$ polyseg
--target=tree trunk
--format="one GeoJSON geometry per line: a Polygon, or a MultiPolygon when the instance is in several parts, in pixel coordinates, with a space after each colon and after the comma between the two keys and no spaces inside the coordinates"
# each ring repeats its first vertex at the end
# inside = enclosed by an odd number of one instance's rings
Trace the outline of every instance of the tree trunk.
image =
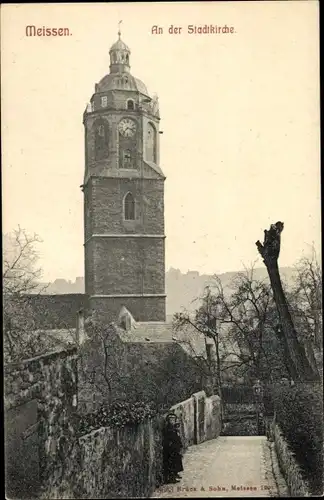
{"type": "Polygon", "coordinates": [[[283,222],[278,222],[270,226],[270,231],[264,230],[265,236],[263,246],[258,240],[256,244],[259,252],[262,257],[267,269],[271,284],[282,330],[284,341],[286,345],[287,352],[290,358],[289,366],[292,379],[296,381],[308,381],[319,380],[319,375],[318,370],[311,367],[303,347],[298,340],[297,334],[294,326],[280,278],[278,263],[278,259],[280,251],[280,238],[283,227],[283,222]]]}
{"type": "Polygon", "coordinates": [[[221,365],[219,347],[219,339],[217,334],[213,338],[215,347],[216,361],[216,374],[218,390],[218,394],[220,398],[220,410],[221,424],[224,420],[224,405],[222,391],[222,384],[221,365]]]}
{"type": "Polygon", "coordinates": [[[298,373],[295,366],[292,361],[289,353],[288,346],[281,328],[279,324],[275,328],[275,330],[276,334],[280,342],[280,344],[283,350],[284,358],[284,362],[286,369],[288,378],[289,376],[294,380],[298,380],[298,373]]]}
{"type": "Polygon", "coordinates": [[[311,308],[314,320],[314,343],[316,347],[319,351],[323,351],[323,339],[321,319],[321,315],[319,311],[319,306],[321,303],[321,298],[320,298],[318,290],[317,289],[314,293],[315,297],[311,302],[311,308]]]}

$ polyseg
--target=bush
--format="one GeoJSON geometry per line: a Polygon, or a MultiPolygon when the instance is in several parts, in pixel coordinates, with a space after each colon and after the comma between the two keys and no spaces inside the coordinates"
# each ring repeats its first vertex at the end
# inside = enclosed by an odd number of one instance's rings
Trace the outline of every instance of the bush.
{"type": "Polygon", "coordinates": [[[279,426],[297,461],[301,467],[305,477],[312,490],[311,493],[316,494],[322,493],[323,473],[323,421],[322,388],[311,384],[299,384],[292,387],[278,387],[273,390],[273,399],[276,416],[276,421],[279,426]]]}
{"type": "Polygon", "coordinates": [[[274,408],[273,391],[273,387],[270,385],[265,385],[264,387],[263,400],[265,415],[269,417],[274,415],[274,408]]]}
{"type": "Polygon", "coordinates": [[[133,403],[123,402],[117,402],[109,406],[103,406],[98,410],[92,413],[80,417],[78,425],[78,434],[83,435],[101,427],[116,427],[135,426],[147,419],[154,417],[157,413],[156,409],[150,403],[137,402],[133,403]]]}

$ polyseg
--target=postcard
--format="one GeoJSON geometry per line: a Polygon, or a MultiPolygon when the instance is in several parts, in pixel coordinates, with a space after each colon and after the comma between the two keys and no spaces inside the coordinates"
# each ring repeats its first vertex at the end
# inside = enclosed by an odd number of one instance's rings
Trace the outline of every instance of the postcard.
{"type": "Polygon", "coordinates": [[[10,499],[39,498],[261,497],[323,494],[322,372],[323,367],[320,171],[319,2],[313,1],[116,2],[8,4],[1,5],[1,65],[4,324],[3,322],[6,498],[10,499]]]}

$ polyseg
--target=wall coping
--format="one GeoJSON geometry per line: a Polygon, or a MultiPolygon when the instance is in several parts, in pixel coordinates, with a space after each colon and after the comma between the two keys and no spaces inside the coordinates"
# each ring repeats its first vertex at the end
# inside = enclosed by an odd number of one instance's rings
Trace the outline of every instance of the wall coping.
{"type": "Polygon", "coordinates": [[[205,399],[207,398],[206,395],[205,391],[200,391],[198,392],[193,394],[191,397],[192,398],[198,399],[199,398],[205,398],[205,399]]]}
{"type": "Polygon", "coordinates": [[[76,346],[71,347],[62,349],[58,349],[47,353],[23,360],[18,362],[10,363],[4,366],[4,373],[7,374],[17,369],[23,369],[27,365],[44,361],[46,365],[47,364],[55,359],[60,357],[64,358],[73,355],[77,355],[78,350],[76,346]]]}
{"type": "Polygon", "coordinates": [[[81,293],[77,292],[78,293],[62,293],[58,294],[54,293],[48,294],[42,293],[38,293],[32,294],[32,293],[24,295],[24,297],[33,299],[36,297],[54,298],[69,297],[73,296],[78,297],[85,297],[86,295],[85,293],[81,293]]]}
{"type": "Polygon", "coordinates": [[[211,401],[221,401],[221,399],[219,395],[212,395],[208,397],[205,398],[211,401]]]}
{"type": "MultiPolygon", "coordinates": [[[[116,426],[110,425],[98,427],[84,434],[78,436],[79,443],[85,442],[91,438],[96,437],[100,435],[108,433],[113,435],[116,434],[118,435],[121,431],[127,432],[131,431],[135,426],[136,429],[144,425],[151,424],[153,420],[157,421],[159,417],[157,414],[155,417],[147,417],[146,419],[131,426],[127,425],[123,426],[116,426]]],[[[165,415],[168,413],[166,411],[165,415]]]]}
{"type": "Polygon", "coordinates": [[[107,432],[113,434],[115,429],[114,429],[110,426],[101,426],[86,433],[78,437],[79,444],[85,442],[94,437],[96,437],[99,435],[107,433],[107,432]]]}
{"type": "Polygon", "coordinates": [[[193,398],[193,396],[189,397],[191,398],[188,398],[185,400],[178,403],[177,403],[171,407],[171,411],[174,408],[179,407],[177,406],[181,405],[191,402],[193,398]]]}

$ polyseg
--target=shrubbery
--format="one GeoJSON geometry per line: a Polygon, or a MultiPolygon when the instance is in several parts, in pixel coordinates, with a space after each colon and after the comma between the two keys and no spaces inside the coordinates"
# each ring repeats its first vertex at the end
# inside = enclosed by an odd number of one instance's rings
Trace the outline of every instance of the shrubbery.
{"type": "Polygon", "coordinates": [[[322,494],[323,486],[323,422],[322,387],[309,384],[299,384],[292,387],[276,387],[273,391],[273,399],[276,416],[276,420],[286,440],[295,456],[297,461],[301,467],[310,486],[313,494],[322,494]]]}
{"type": "Polygon", "coordinates": [[[83,435],[101,427],[123,427],[136,425],[142,422],[148,418],[152,418],[157,414],[157,410],[150,403],[137,402],[133,403],[123,402],[117,402],[109,406],[104,406],[92,413],[81,417],[78,424],[78,434],[83,435]]]}

